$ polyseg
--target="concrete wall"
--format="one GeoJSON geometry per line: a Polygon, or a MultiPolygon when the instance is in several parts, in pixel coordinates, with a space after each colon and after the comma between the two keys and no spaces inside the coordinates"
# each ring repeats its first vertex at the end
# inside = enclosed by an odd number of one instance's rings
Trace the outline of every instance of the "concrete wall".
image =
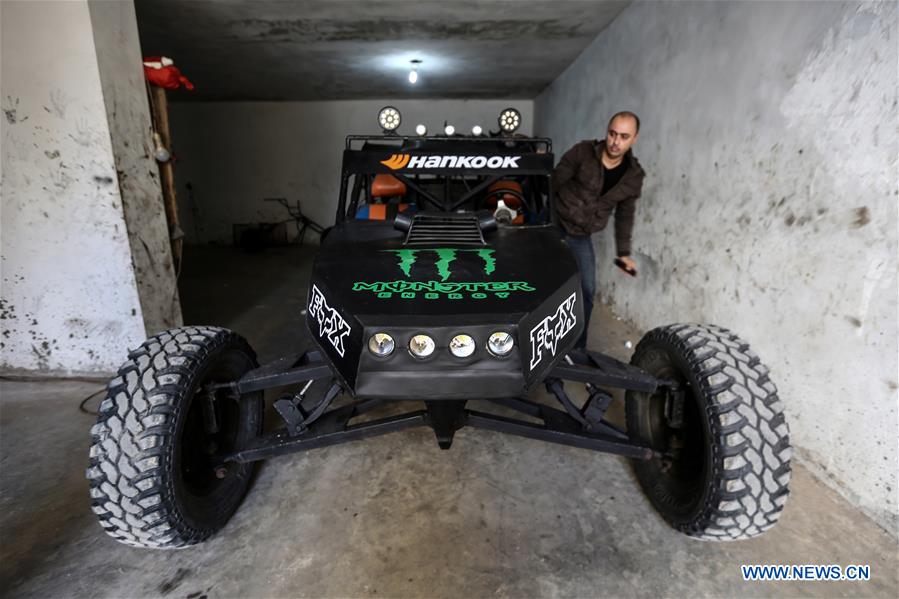
{"type": "Polygon", "coordinates": [[[145,329],[152,334],[181,324],[180,304],[157,163],[153,156],[154,148],[149,107],[134,5],[131,1],[93,1],[89,3],[97,59],[116,166],[117,182],[121,197],[145,329]]]}
{"type": "Polygon", "coordinates": [[[612,269],[613,245],[611,232],[596,236],[600,292],[625,317],[644,329],[671,322],[714,322],[743,334],[770,367],[784,399],[798,458],[896,535],[899,510],[897,503],[897,129],[897,19],[895,3],[676,3],[638,2],[629,7],[535,102],[536,133],[553,136],[559,153],[578,140],[603,135],[607,119],[615,110],[632,109],[642,116],[643,127],[636,151],[648,174],[635,225],[635,256],[641,275],[634,281],[612,269]]]}
{"type": "Polygon", "coordinates": [[[371,100],[355,101],[260,103],[179,103],[171,105],[173,145],[178,156],[176,176],[183,227],[190,241],[232,243],[232,223],[274,222],[287,217],[282,207],[261,201],[266,197],[287,197],[290,201],[301,200],[304,213],[324,225],[333,225],[339,190],[341,161],[345,135],[350,134],[380,134],[376,116],[380,108],[388,104],[399,108],[403,118],[401,132],[412,134],[417,123],[424,123],[431,132],[441,131],[446,119],[462,132],[479,123],[484,129],[498,129],[497,118],[503,108],[514,105],[522,112],[524,133],[531,133],[532,100],[371,100]],[[191,200],[185,187],[189,182],[193,187],[191,200]]]}
{"type": "Polygon", "coordinates": [[[116,170],[88,5],[85,1],[61,2],[5,2],[0,3],[2,30],[2,175],[0,241],[2,345],[0,368],[5,371],[20,369],[81,373],[113,370],[122,360],[125,348],[141,342],[145,335],[116,170]]]}

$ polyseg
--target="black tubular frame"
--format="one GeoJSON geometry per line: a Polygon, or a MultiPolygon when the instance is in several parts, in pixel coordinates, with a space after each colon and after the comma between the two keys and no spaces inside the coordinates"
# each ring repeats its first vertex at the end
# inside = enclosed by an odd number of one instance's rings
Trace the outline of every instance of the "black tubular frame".
{"type": "Polygon", "coordinates": [[[233,396],[306,382],[301,391],[285,395],[275,402],[275,408],[285,421],[286,426],[253,440],[247,445],[219,458],[222,464],[251,462],[311,449],[329,446],[421,426],[433,428],[440,448],[449,449],[456,430],[469,426],[554,443],[645,460],[661,455],[650,448],[632,441],[626,432],[603,419],[612,398],[601,386],[651,393],[661,388],[676,391],[670,382],[656,379],[638,368],[595,352],[574,351],[550,372],[544,383],[565,410],[518,398],[481,400],[476,397],[460,400],[424,400],[425,409],[353,424],[352,420],[388,402],[380,399],[358,400],[330,409],[330,405],[342,390],[331,369],[317,350],[304,353],[286,357],[248,372],[238,381],[208,385],[206,390],[230,389],[233,396]],[[524,414],[542,423],[515,419],[466,408],[467,401],[481,401],[524,414]],[[579,409],[569,398],[564,389],[563,379],[587,384],[589,398],[579,409]],[[305,395],[312,382],[324,379],[331,381],[327,392],[308,410],[302,406],[305,395]]]}

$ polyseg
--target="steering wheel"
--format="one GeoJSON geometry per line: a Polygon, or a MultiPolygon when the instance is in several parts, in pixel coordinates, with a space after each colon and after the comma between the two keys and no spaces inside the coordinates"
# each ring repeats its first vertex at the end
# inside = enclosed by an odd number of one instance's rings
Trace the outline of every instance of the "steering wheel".
{"type": "Polygon", "coordinates": [[[527,203],[522,193],[514,189],[508,188],[498,188],[489,192],[484,198],[482,204],[483,206],[493,212],[498,222],[503,222],[506,224],[523,224],[524,220],[524,216],[528,211],[527,203]],[[507,210],[500,214],[495,213],[501,199],[507,210]]]}

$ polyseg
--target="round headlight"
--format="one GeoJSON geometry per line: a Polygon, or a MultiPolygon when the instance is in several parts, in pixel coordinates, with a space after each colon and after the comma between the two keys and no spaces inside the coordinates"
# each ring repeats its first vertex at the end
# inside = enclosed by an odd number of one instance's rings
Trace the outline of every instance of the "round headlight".
{"type": "Polygon", "coordinates": [[[375,333],[369,340],[368,346],[371,353],[380,357],[385,357],[390,355],[395,349],[395,341],[391,336],[385,333],[375,333]]]}
{"type": "Polygon", "coordinates": [[[501,112],[498,120],[501,130],[507,133],[511,133],[518,129],[521,123],[521,116],[519,111],[514,108],[507,108],[501,112]]]}
{"type": "Polygon", "coordinates": [[[453,136],[455,132],[455,129],[453,125],[447,124],[445,127],[444,131],[446,136],[453,136]]]}
{"type": "Polygon", "coordinates": [[[449,345],[450,352],[455,356],[461,358],[469,357],[474,353],[476,346],[473,338],[465,334],[460,334],[453,337],[449,345]]]}
{"type": "Polygon", "coordinates": [[[508,355],[514,347],[514,338],[508,332],[494,332],[489,336],[487,346],[488,350],[493,354],[500,357],[508,355]]]}
{"type": "Polygon", "coordinates": [[[378,117],[378,121],[382,129],[386,131],[392,131],[398,128],[401,122],[401,116],[399,110],[391,106],[386,106],[380,110],[378,117]]]}
{"type": "Polygon", "coordinates": [[[426,135],[427,131],[427,127],[423,124],[418,124],[416,127],[416,134],[420,136],[422,136],[426,135]]]}
{"type": "Polygon", "coordinates": [[[472,135],[476,136],[480,136],[482,133],[482,128],[478,125],[474,125],[472,128],[472,135]]]}
{"type": "Polygon", "coordinates": [[[412,355],[418,358],[425,358],[431,355],[435,349],[435,343],[433,339],[427,335],[420,334],[412,337],[409,344],[409,350],[412,355]]]}

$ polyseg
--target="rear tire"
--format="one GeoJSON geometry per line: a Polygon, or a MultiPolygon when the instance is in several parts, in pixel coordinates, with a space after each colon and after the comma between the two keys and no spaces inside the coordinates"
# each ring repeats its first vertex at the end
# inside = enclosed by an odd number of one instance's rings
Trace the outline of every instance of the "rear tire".
{"type": "Polygon", "coordinates": [[[218,390],[211,401],[199,390],[209,383],[234,381],[258,365],[255,354],[244,338],[226,329],[210,327],[185,327],[159,333],[130,353],[128,359],[108,385],[92,435],[88,476],[93,509],[106,532],[121,543],[148,548],[178,548],[201,542],[223,527],[246,494],[254,464],[231,464],[223,472],[217,457],[239,447],[262,432],[263,400],[261,391],[235,399],[218,390]]]}
{"type": "Polygon", "coordinates": [[[626,402],[627,427],[632,438],[668,455],[647,461],[635,461],[634,466],[641,486],[658,512],[675,528],[692,537],[707,540],[734,540],[755,537],[773,526],[779,518],[789,492],[791,447],[781,401],[764,365],[741,339],[726,329],[708,325],[673,325],[650,330],[639,343],[630,362],[660,379],[676,380],[685,392],[682,426],[672,417],[671,402],[663,388],[653,394],[628,392],[626,402]]]}

